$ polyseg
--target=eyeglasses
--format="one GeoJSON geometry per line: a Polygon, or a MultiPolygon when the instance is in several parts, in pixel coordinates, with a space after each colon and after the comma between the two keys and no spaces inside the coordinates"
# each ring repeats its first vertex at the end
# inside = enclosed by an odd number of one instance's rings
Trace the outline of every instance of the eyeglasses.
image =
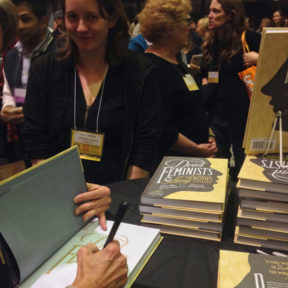
{"type": "Polygon", "coordinates": [[[186,17],[188,18],[183,19],[187,24],[189,27],[193,21],[194,20],[190,17],[186,17]]]}

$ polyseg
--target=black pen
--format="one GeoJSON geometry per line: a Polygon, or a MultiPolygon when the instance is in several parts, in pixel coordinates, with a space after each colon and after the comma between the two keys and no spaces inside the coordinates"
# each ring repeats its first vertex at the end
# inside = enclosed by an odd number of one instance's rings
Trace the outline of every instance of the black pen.
{"type": "Polygon", "coordinates": [[[119,206],[116,215],[114,223],[107,238],[103,248],[105,248],[108,244],[112,242],[117,231],[124,216],[126,212],[129,205],[129,203],[127,202],[122,202],[119,206]]]}

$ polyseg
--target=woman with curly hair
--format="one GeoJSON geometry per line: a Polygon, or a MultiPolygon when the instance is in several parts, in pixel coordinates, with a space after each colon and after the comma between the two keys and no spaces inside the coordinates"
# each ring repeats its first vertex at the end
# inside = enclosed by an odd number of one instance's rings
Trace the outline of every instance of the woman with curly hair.
{"type": "MultiPolygon", "coordinates": [[[[209,22],[209,27],[211,31],[203,46],[204,68],[204,75],[202,83],[214,85],[213,93],[210,102],[210,109],[215,112],[212,121],[212,128],[216,136],[216,143],[222,155],[228,157],[231,143],[235,160],[236,174],[240,168],[244,159],[244,152],[242,147],[249,105],[249,97],[245,86],[238,76],[238,72],[245,70],[249,66],[257,63],[258,54],[260,42],[260,34],[249,30],[245,31],[245,20],[242,0],[212,0],[210,5],[209,22]],[[242,34],[245,38],[251,52],[247,53],[243,53],[241,40],[242,34]]],[[[208,86],[204,87],[204,91],[208,91],[208,86]]]]}
{"type": "Polygon", "coordinates": [[[156,72],[157,79],[162,102],[162,113],[163,131],[160,149],[160,158],[164,155],[180,155],[206,157],[211,157],[216,153],[217,149],[215,143],[212,139],[208,141],[208,127],[204,107],[199,88],[201,87],[195,81],[188,68],[179,60],[177,56],[182,49],[188,45],[189,27],[191,20],[189,14],[191,10],[190,1],[180,0],[149,0],[139,16],[139,20],[141,25],[141,32],[145,39],[153,43],[145,52],[146,57],[150,59],[157,67],[156,72]]]}

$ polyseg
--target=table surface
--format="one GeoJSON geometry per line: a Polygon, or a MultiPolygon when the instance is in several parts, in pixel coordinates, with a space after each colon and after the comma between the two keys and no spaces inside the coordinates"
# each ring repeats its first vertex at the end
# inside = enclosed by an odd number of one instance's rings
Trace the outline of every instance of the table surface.
{"type": "MultiPolygon", "coordinates": [[[[193,288],[217,288],[217,276],[219,249],[242,251],[252,252],[257,248],[244,245],[233,244],[235,220],[238,203],[236,192],[235,183],[231,182],[229,186],[230,193],[225,217],[224,218],[224,227],[222,241],[218,242],[186,237],[163,234],[164,238],[136,280],[132,287],[134,288],[155,287],[164,288],[162,287],[174,288],[186,287],[193,288]]],[[[128,211],[123,221],[129,223],[136,224],[140,224],[141,217],[139,211],[139,206],[141,194],[150,180],[146,178],[129,181],[120,182],[108,185],[111,189],[112,199],[111,207],[107,216],[111,220],[117,211],[118,204],[123,201],[128,201],[130,204],[128,211]]]]}

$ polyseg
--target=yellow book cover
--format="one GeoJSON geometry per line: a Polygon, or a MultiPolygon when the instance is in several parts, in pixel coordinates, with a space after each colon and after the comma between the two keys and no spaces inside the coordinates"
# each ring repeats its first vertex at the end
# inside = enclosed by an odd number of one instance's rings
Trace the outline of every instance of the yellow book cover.
{"type": "MultiPolygon", "coordinates": [[[[283,131],[283,151],[288,153],[288,48],[288,28],[266,28],[263,32],[262,37],[257,65],[257,69],[254,88],[248,115],[243,147],[244,146],[246,154],[253,154],[264,153],[268,144],[269,139],[277,111],[282,111],[283,131]]],[[[279,152],[279,125],[277,125],[269,149],[270,153],[279,152]]]]}
{"type": "Polygon", "coordinates": [[[159,205],[173,207],[181,207],[223,211],[227,197],[228,169],[228,159],[206,158],[180,157],[172,156],[166,156],[162,160],[146,188],[141,197],[141,203],[147,205],[159,205]]]}
{"type": "Polygon", "coordinates": [[[259,288],[272,287],[288,287],[288,278],[287,274],[288,266],[288,261],[286,258],[274,256],[232,251],[224,250],[220,250],[220,254],[218,266],[218,288],[250,288],[255,287],[259,288]]]}
{"type": "MultiPolygon", "coordinates": [[[[288,168],[282,168],[279,160],[274,158],[279,156],[270,155],[262,156],[247,155],[238,176],[239,179],[238,188],[245,188],[258,190],[275,192],[288,193],[288,168]]],[[[284,164],[286,167],[288,162],[287,160],[288,158],[286,154],[284,158],[284,164]]]]}

